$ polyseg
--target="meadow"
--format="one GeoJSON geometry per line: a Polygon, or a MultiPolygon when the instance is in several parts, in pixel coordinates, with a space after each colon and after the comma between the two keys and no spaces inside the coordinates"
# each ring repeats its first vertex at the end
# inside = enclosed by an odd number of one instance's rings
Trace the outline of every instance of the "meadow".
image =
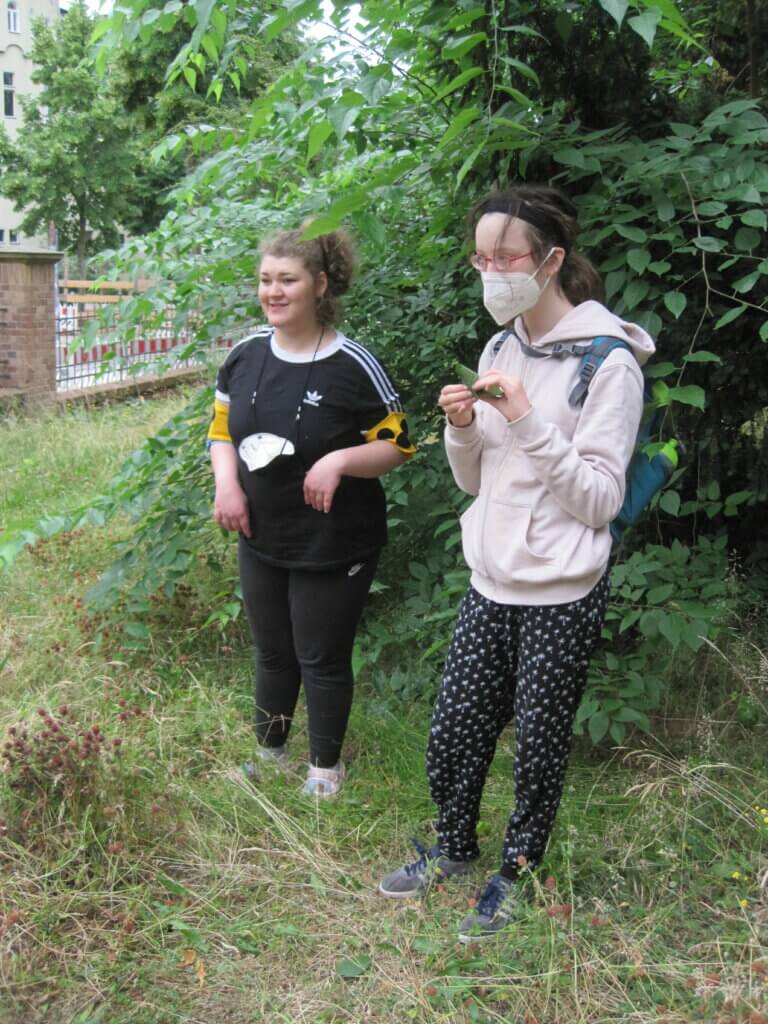
{"type": "MultiPolygon", "coordinates": [[[[288,772],[264,770],[258,784],[247,783],[237,766],[252,750],[251,648],[240,619],[223,629],[207,622],[210,597],[235,576],[234,545],[225,577],[202,559],[173,598],[157,600],[158,629],[144,646],[128,647],[100,635],[85,594],[130,526],[117,521],[41,541],[0,577],[0,1024],[341,1024],[508,1022],[512,1024],[768,1024],[768,634],[758,606],[748,601],[720,642],[669,660],[672,685],[649,734],[631,733],[621,747],[577,739],[561,811],[544,866],[527,883],[514,924],[495,942],[461,947],[455,929],[486,873],[493,872],[512,795],[513,732],[502,737],[482,808],[482,858],[473,874],[413,902],[384,900],[376,891],[381,875],[411,855],[410,836],[429,841],[432,813],[423,766],[429,703],[383,701],[361,672],[346,752],[350,778],[339,800],[318,804],[299,795],[306,759],[305,722],[297,718],[288,772]]],[[[102,491],[125,457],[182,406],[187,396],[180,392],[124,404],[41,414],[7,413],[0,423],[0,527],[72,508],[102,491]]],[[[371,601],[367,622],[386,622],[386,591],[371,601]]]]}

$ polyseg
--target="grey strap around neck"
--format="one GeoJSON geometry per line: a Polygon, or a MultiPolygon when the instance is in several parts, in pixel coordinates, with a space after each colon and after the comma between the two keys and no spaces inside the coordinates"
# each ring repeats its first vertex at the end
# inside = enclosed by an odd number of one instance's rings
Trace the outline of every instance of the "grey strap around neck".
{"type": "Polygon", "coordinates": [[[512,329],[501,332],[494,344],[492,354],[496,356],[510,336],[515,338],[524,354],[530,357],[538,359],[547,358],[563,358],[567,356],[575,356],[582,357],[591,351],[593,339],[581,339],[571,342],[557,342],[543,350],[535,348],[522,340],[513,327],[512,329]]]}
{"type": "Polygon", "coordinates": [[[591,380],[607,356],[614,348],[621,347],[632,351],[627,341],[609,336],[602,336],[590,339],[581,339],[570,342],[557,342],[549,346],[545,350],[537,349],[523,341],[513,328],[502,333],[493,345],[493,355],[496,356],[510,335],[514,335],[524,355],[537,359],[550,358],[561,359],[567,356],[575,356],[581,359],[576,383],[568,397],[569,404],[573,406],[582,406],[586,398],[591,380]]]}

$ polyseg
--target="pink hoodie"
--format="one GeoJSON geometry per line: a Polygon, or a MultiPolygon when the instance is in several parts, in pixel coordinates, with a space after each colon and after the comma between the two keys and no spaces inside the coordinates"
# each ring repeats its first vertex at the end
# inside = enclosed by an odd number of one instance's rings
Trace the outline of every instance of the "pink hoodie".
{"type": "Polygon", "coordinates": [[[448,458],[458,487],[477,498],[461,518],[464,557],[472,571],[471,584],[485,597],[502,604],[545,605],[569,602],[587,595],[605,571],[611,548],[609,525],[623,503],[626,469],[633,452],[643,404],[643,379],[639,366],[656,350],[652,339],[641,327],[621,320],[598,302],[588,301],[570,310],[554,329],[531,346],[545,354],[555,341],[588,342],[602,335],[624,339],[633,350],[614,349],[595,374],[583,407],[570,406],[567,399],[578,378],[579,358],[537,358],[525,354],[519,341],[528,343],[521,317],[495,357],[492,337],[479,360],[480,374],[491,367],[521,379],[533,407],[523,418],[511,423],[484,401],[476,402],[474,423],[464,428],[446,426],[445,441],[448,458]]]}

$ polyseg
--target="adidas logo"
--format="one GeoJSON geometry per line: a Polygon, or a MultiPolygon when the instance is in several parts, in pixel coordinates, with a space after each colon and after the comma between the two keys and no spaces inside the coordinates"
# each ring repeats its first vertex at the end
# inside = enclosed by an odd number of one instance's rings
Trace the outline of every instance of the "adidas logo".
{"type": "Polygon", "coordinates": [[[323,396],[319,393],[315,391],[310,391],[308,390],[304,399],[303,400],[304,403],[317,407],[322,399],[323,396]]]}

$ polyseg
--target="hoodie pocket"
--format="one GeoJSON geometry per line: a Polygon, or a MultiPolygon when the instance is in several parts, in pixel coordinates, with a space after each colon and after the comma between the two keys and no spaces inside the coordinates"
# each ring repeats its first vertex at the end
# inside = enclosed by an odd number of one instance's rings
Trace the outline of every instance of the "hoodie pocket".
{"type": "Polygon", "coordinates": [[[481,555],[484,566],[483,573],[499,581],[526,582],[550,581],[558,574],[558,560],[555,552],[534,550],[529,541],[532,512],[532,507],[491,500],[488,504],[481,541],[481,555]]]}
{"type": "Polygon", "coordinates": [[[477,497],[460,517],[462,545],[465,560],[469,568],[477,571],[484,575],[487,574],[482,556],[483,514],[482,509],[488,504],[484,498],[477,497]]]}

